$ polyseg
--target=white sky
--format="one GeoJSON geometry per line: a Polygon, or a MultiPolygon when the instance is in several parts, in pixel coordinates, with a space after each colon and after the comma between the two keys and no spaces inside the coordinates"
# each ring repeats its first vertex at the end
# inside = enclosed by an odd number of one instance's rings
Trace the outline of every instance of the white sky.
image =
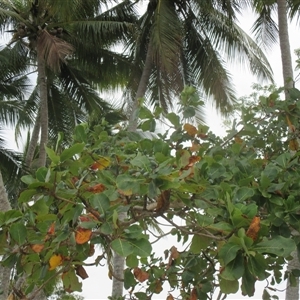
{"type": "MultiPolygon", "coordinates": [[[[83,291],[82,295],[88,300],[101,299],[107,299],[111,292],[111,286],[112,282],[108,277],[108,271],[106,267],[85,267],[90,277],[83,281],[83,291]]],[[[256,79],[251,76],[249,72],[237,67],[231,69],[238,96],[242,96],[249,95],[252,91],[251,87],[253,83],[257,83],[256,79]]],[[[281,72],[281,61],[279,45],[273,48],[267,55],[273,69],[275,81],[278,86],[282,86],[283,82],[281,72]]],[[[210,109],[207,121],[213,131],[217,133],[221,131],[222,123],[214,110],[210,109]]],[[[290,28],[290,35],[291,49],[292,51],[300,47],[299,26],[297,29],[294,21],[290,28]]],[[[244,15],[240,18],[240,25],[245,31],[249,32],[253,22],[253,16],[250,12],[244,15]]],[[[171,240],[170,238],[165,238],[157,245],[155,245],[155,250],[163,254],[164,249],[170,249],[172,245],[176,246],[176,242],[171,240]]],[[[257,286],[257,291],[255,295],[256,296],[250,299],[262,299],[262,290],[266,283],[264,282],[257,286]]],[[[245,299],[239,294],[234,295],[229,295],[226,299],[245,299]]],[[[167,295],[167,291],[155,297],[151,299],[166,299],[167,295]]],[[[284,299],[284,292],[275,292],[280,299],[284,299]]],[[[278,289],[282,290],[285,288],[285,284],[279,285],[278,289]]],[[[12,135],[10,131],[9,139],[12,140],[12,135]]],[[[296,58],[293,54],[293,62],[296,58]]],[[[9,145],[14,146],[13,141],[9,145]]],[[[177,294],[173,293],[173,297],[177,294]]]]}

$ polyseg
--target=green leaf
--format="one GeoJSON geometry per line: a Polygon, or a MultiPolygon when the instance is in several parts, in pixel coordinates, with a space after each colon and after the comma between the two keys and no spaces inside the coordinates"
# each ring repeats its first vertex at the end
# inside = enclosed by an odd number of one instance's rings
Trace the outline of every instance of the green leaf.
{"type": "Polygon", "coordinates": [[[193,107],[188,107],[184,109],[183,112],[183,117],[189,119],[187,118],[191,118],[195,116],[196,112],[195,113],[195,108],[193,107]]]}
{"type": "Polygon", "coordinates": [[[295,241],[289,238],[285,238],[281,236],[276,236],[269,240],[265,237],[264,237],[263,241],[255,245],[254,249],[258,252],[262,254],[273,254],[284,257],[288,257],[296,248],[295,241]]]}
{"type": "Polygon", "coordinates": [[[62,153],[60,157],[60,159],[62,162],[68,159],[73,157],[74,155],[82,152],[85,146],[85,144],[83,143],[78,143],[76,144],[75,144],[69,148],[65,149],[62,153]]]}
{"type": "Polygon", "coordinates": [[[280,155],[275,159],[277,160],[275,160],[278,165],[283,168],[287,168],[288,166],[289,161],[291,158],[291,157],[290,153],[284,153],[280,155]]]}
{"type": "Polygon", "coordinates": [[[140,106],[139,114],[139,118],[142,119],[152,119],[153,117],[153,115],[151,111],[147,108],[143,106],[141,108],[140,106]]]}
{"type": "Polygon", "coordinates": [[[208,169],[208,176],[212,179],[216,179],[220,178],[225,174],[226,170],[224,166],[218,163],[213,163],[208,169]]]}
{"type": "Polygon", "coordinates": [[[210,244],[212,240],[211,238],[205,237],[201,237],[197,235],[194,235],[192,239],[191,245],[190,247],[190,251],[195,254],[197,254],[201,253],[202,250],[207,248],[210,244]]]}
{"type": "Polygon", "coordinates": [[[143,131],[147,131],[154,132],[156,127],[156,123],[155,119],[150,119],[145,121],[141,124],[141,128],[143,131]]]}
{"type": "Polygon", "coordinates": [[[71,292],[76,291],[81,292],[82,290],[82,284],[79,280],[75,273],[74,269],[71,268],[70,270],[66,272],[62,278],[64,290],[71,292]]]}
{"type": "Polygon", "coordinates": [[[144,170],[149,172],[151,169],[151,164],[149,159],[145,156],[140,153],[138,153],[137,156],[130,161],[131,165],[138,167],[144,170]]]}
{"type": "Polygon", "coordinates": [[[172,125],[176,128],[180,127],[180,119],[178,115],[172,112],[173,113],[168,113],[166,116],[166,118],[170,121],[172,125]]]}
{"type": "Polygon", "coordinates": [[[133,248],[131,243],[125,240],[119,238],[117,239],[116,239],[111,242],[111,246],[113,250],[121,256],[126,257],[133,253],[133,248]]]}
{"type": "Polygon", "coordinates": [[[21,203],[32,201],[32,197],[37,194],[37,191],[34,189],[27,189],[22,192],[21,193],[18,200],[20,204],[21,203]]]}
{"type": "Polygon", "coordinates": [[[241,248],[241,246],[231,242],[228,242],[220,249],[219,254],[219,258],[223,260],[225,265],[226,265],[231,261],[235,259],[237,255],[237,253],[241,248]]]}
{"type": "Polygon", "coordinates": [[[130,268],[134,268],[138,266],[139,262],[139,261],[136,255],[134,254],[129,255],[126,259],[126,265],[130,268]]]}
{"type": "Polygon", "coordinates": [[[29,185],[38,181],[34,178],[33,177],[32,175],[25,175],[21,177],[21,182],[22,180],[25,184],[29,185]]]}
{"type": "Polygon", "coordinates": [[[254,196],[255,193],[253,189],[246,187],[240,187],[236,192],[234,198],[234,202],[242,202],[254,196]]]}
{"type": "Polygon", "coordinates": [[[27,235],[27,231],[25,225],[18,223],[14,223],[16,224],[12,224],[9,230],[9,232],[11,236],[15,241],[18,245],[23,245],[26,240],[27,235]]]}
{"type": "Polygon", "coordinates": [[[45,182],[47,181],[48,173],[48,168],[44,167],[42,167],[38,169],[35,174],[36,175],[36,179],[41,182],[45,182]]]}
{"type": "Polygon", "coordinates": [[[5,211],[3,218],[3,223],[7,225],[14,222],[18,220],[23,216],[21,212],[22,211],[16,210],[10,210],[6,212],[5,211]]]}
{"type": "Polygon", "coordinates": [[[233,260],[225,266],[223,271],[220,274],[221,277],[227,280],[234,280],[238,279],[242,277],[244,273],[244,258],[242,254],[243,253],[238,253],[238,254],[234,260],[233,260]]]}
{"type": "Polygon", "coordinates": [[[214,223],[214,219],[211,217],[206,215],[198,214],[200,213],[196,214],[196,219],[198,224],[202,227],[206,227],[214,223]]]}
{"type": "Polygon", "coordinates": [[[87,143],[87,135],[85,129],[83,125],[79,125],[75,127],[74,137],[75,141],[80,142],[87,143]]]}
{"type": "Polygon", "coordinates": [[[242,288],[242,293],[244,296],[247,295],[250,297],[254,295],[255,289],[255,285],[256,279],[250,272],[246,266],[244,274],[242,278],[242,283],[241,290],[242,288]]]}
{"type": "Polygon", "coordinates": [[[133,193],[138,193],[140,189],[140,184],[144,182],[145,180],[145,178],[135,178],[131,176],[128,174],[121,174],[116,178],[116,182],[117,188],[121,190],[126,193],[127,193],[128,191],[129,195],[133,193]]]}
{"type": "Polygon", "coordinates": [[[269,274],[265,272],[268,268],[268,266],[264,257],[260,254],[256,254],[255,256],[249,256],[248,263],[248,267],[250,272],[260,280],[263,280],[267,278],[269,274]]]}
{"type": "Polygon", "coordinates": [[[41,200],[36,201],[32,206],[31,208],[33,212],[35,212],[39,214],[47,214],[49,210],[49,208],[47,204],[46,204],[44,199],[39,199],[41,200]]]}
{"type": "Polygon", "coordinates": [[[46,147],[45,146],[46,152],[47,154],[50,159],[55,165],[59,164],[60,160],[60,157],[55,153],[53,149],[46,147]]]}
{"type": "Polygon", "coordinates": [[[142,237],[143,235],[143,228],[140,226],[136,224],[135,224],[125,229],[124,228],[124,232],[127,238],[132,239],[138,239],[142,237]]]}
{"type": "Polygon", "coordinates": [[[233,293],[233,294],[237,292],[239,288],[239,284],[238,280],[226,280],[222,278],[220,278],[219,285],[220,283],[220,288],[221,292],[225,294],[229,294],[233,293]]]}
{"type": "Polygon", "coordinates": [[[124,287],[126,290],[130,289],[130,288],[135,286],[137,282],[136,281],[133,274],[132,273],[130,269],[125,269],[124,274],[124,287]]]}
{"type": "Polygon", "coordinates": [[[136,240],[130,240],[129,243],[131,244],[133,251],[134,254],[141,257],[147,257],[151,255],[152,248],[151,244],[148,239],[140,239],[136,240]]]}
{"type": "Polygon", "coordinates": [[[110,202],[108,197],[103,193],[98,193],[100,194],[95,194],[90,197],[90,202],[91,206],[97,210],[100,214],[101,215],[105,215],[107,211],[110,207],[110,202]]]}

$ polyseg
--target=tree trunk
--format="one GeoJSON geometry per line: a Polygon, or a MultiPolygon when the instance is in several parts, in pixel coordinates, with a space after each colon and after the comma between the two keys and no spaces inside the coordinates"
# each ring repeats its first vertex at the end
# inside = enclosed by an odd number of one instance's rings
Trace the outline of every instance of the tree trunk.
{"type": "Polygon", "coordinates": [[[279,0],[277,1],[278,9],[278,17],[279,37],[281,53],[282,68],[284,84],[285,88],[289,88],[293,87],[294,83],[293,78],[293,70],[292,63],[290,46],[288,29],[287,8],[287,4],[286,0],[279,0]]]}
{"type": "Polygon", "coordinates": [[[45,60],[43,56],[39,53],[38,52],[37,58],[37,62],[38,68],[37,66],[38,76],[38,82],[40,93],[40,114],[39,112],[40,118],[41,133],[40,140],[40,150],[39,154],[38,165],[39,167],[47,165],[46,164],[46,153],[45,146],[47,145],[48,139],[48,103],[47,86],[46,69],[45,60]]]}
{"type": "MultiPolygon", "coordinates": [[[[130,110],[130,114],[128,126],[127,130],[130,132],[136,132],[138,124],[138,117],[139,99],[144,97],[148,84],[151,73],[152,64],[153,60],[153,48],[151,42],[148,45],[145,63],[144,66],[137,90],[135,98],[133,101],[132,106],[130,110]]],[[[112,298],[116,299],[123,296],[123,288],[124,284],[123,280],[124,276],[124,270],[125,258],[121,256],[114,252],[113,261],[113,271],[115,278],[113,275],[112,294],[112,298]]],[[[122,221],[126,218],[126,213],[119,213],[119,220],[122,221]]]]}
{"type": "Polygon", "coordinates": [[[33,130],[31,134],[31,136],[28,147],[25,160],[25,164],[28,169],[30,170],[33,159],[36,148],[37,147],[40,130],[41,125],[40,124],[40,111],[39,111],[36,117],[36,118],[33,130]]]}
{"type": "Polygon", "coordinates": [[[153,63],[153,49],[152,44],[153,43],[149,42],[147,52],[146,58],[142,74],[139,83],[135,98],[132,105],[131,112],[129,120],[128,129],[128,131],[135,132],[137,128],[138,122],[138,115],[139,99],[145,96],[146,90],[148,85],[152,67],[153,63]]]}
{"type": "MultiPolygon", "coordinates": [[[[287,89],[294,87],[293,74],[293,70],[292,63],[290,46],[288,29],[287,8],[287,0],[277,0],[278,10],[278,19],[279,37],[281,53],[282,69],[283,74],[284,86],[287,89]]],[[[299,278],[296,278],[296,286],[294,287],[291,286],[288,279],[285,300],[292,300],[299,299],[299,278]]],[[[294,269],[300,269],[300,265],[298,256],[297,251],[292,252],[293,259],[289,261],[287,268],[288,272],[294,269]]],[[[285,90],[285,94],[286,100],[288,97],[288,90],[285,90]]],[[[297,231],[295,234],[299,234],[297,231]]]]}
{"type": "MultiPolygon", "coordinates": [[[[7,268],[0,265],[0,279],[2,294],[0,294],[0,300],[6,300],[8,297],[10,280],[11,270],[10,268],[7,268]]],[[[8,200],[7,194],[5,188],[1,172],[0,173],[0,211],[7,211],[11,209],[11,206],[8,200]]]]}

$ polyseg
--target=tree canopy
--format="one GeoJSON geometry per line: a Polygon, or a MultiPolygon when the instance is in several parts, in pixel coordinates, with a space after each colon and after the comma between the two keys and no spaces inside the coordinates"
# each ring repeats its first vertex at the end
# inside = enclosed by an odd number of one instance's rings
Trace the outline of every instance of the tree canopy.
{"type": "MultiPolygon", "coordinates": [[[[16,265],[16,274],[27,273],[27,283],[14,293],[19,296],[29,294],[36,285],[45,290],[57,276],[61,276],[66,291],[81,291],[80,280],[89,276],[85,260],[94,253],[95,246],[100,245],[101,250],[94,263],[98,265],[105,260],[109,263],[109,276],[114,276],[110,263],[112,250],[126,258],[125,280],[124,285],[133,299],[143,299],[164,289],[164,282],[168,282],[182,298],[199,299],[212,299],[213,293],[218,286],[223,294],[236,293],[240,288],[244,295],[253,296],[256,281],[269,280],[264,295],[265,300],[272,287],[285,278],[298,276],[298,270],[286,274],[283,268],[291,253],[299,245],[299,237],[292,235],[293,229],[299,230],[299,174],[296,136],[299,112],[298,102],[300,91],[292,88],[288,102],[280,100],[280,90],[259,98],[259,102],[242,109],[242,118],[238,124],[234,124],[224,139],[217,138],[203,124],[196,127],[172,112],[165,115],[170,124],[169,130],[158,138],[143,138],[140,134],[119,130],[111,135],[103,128],[104,123],[91,128],[85,123],[75,128],[73,146],[61,150],[59,140],[56,149],[46,148],[51,164],[47,167],[39,168],[34,175],[26,175],[21,179],[29,186],[20,194],[18,209],[0,213],[2,265],[8,266],[16,265]],[[179,252],[175,244],[161,253],[153,253],[149,237],[151,228],[156,227],[159,218],[173,227],[169,233],[177,237],[178,243],[185,245],[185,250],[179,252]],[[117,219],[121,211],[127,211],[127,218],[122,222],[117,219]],[[141,281],[146,283],[144,291],[135,288],[141,281]]],[[[191,108],[200,103],[194,89],[187,86],[180,97],[184,117],[190,117],[191,108]]],[[[139,109],[143,130],[151,130],[151,124],[161,118],[161,111],[152,112],[142,105],[139,109]]],[[[179,296],[174,293],[168,299],[179,296]]]]}

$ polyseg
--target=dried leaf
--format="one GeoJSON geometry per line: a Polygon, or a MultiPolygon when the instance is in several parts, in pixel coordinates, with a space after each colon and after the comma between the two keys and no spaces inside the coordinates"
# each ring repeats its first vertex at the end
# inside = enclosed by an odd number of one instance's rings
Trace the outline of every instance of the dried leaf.
{"type": "Polygon", "coordinates": [[[196,127],[188,123],[186,123],[183,127],[185,131],[186,131],[188,135],[193,136],[195,136],[196,135],[198,131],[196,127]]]}
{"type": "Polygon", "coordinates": [[[11,293],[7,298],[6,300],[14,300],[14,298],[15,298],[13,293],[11,293]]]}
{"type": "Polygon", "coordinates": [[[93,186],[87,188],[87,191],[91,192],[95,194],[103,192],[106,188],[103,184],[97,184],[93,186]]]}
{"type": "Polygon", "coordinates": [[[201,145],[193,142],[191,148],[190,146],[190,151],[193,152],[197,152],[201,147],[201,145]]]}
{"type": "Polygon", "coordinates": [[[162,289],[162,284],[161,280],[157,280],[155,284],[155,286],[154,293],[159,294],[162,292],[163,288],[162,289]]]}
{"type": "Polygon", "coordinates": [[[288,126],[290,131],[293,132],[297,131],[296,130],[295,126],[293,125],[288,116],[288,114],[286,117],[288,126]]]}
{"type": "Polygon", "coordinates": [[[195,288],[193,288],[192,292],[191,292],[189,300],[197,300],[198,299],[197,292],[195,288]]]}
{"type": "Polygon", "coordinates": [[[55,223],[52,223],[49,228],[47,232],[48,235],[54,235],[55,233],[55,223]]]}
{"type": "Polygon", "coordinates": [[[243,142],[243,139],[238,136],[235,136],[234,141],[235,139],[235,143],[240,144],[244,143],[243,142]]]}
{"type": "Polygon", "coordinates": [[[246,235],[252,239],[254,242],[257,239],[258,233],[260,229],[260,217],[254,217],[252,220],[250,225],[246,233],[246,235]]]}
{"type": "Polygon", "coordinates": [[[96,161],[92,164],[90,168],[93,170],[102,170],[106,168],[110,165],[110,159],[106,157],[102,157],[96,161]]]}
{"type": "Polygon", "coordinates": [[[85,279],[89,277],[86,271],[82,265],[78,265],[76,268],[76,274],[83,279],[85,279]]]}
{"type": "Polygon", "coordinates": [[[156,212],[161,213],[165,212],[169,207],[170,203],[170,191],[168,190],[164,190],[166,191],[162,191],[162,193],[158,196],[157,201],[156,212]]]}
{"type": "Polygon", "coordinates": [[[167,300],[174,300],[174,296],[173,298],[172,294],[169,294],[166,299],[167,300]]]}
{"type": "Polygon", "coordinates": [[[289,149],[293,151],[297,151],[299,148],[299,144],[296,138],[289,141],[289,149]]]}
{"type": "Polygon", "coordinates": [[[149,278],[149,274],[145,271],[144,271],[141,269],[137,267],[135,267],[134,270],[134,276],[139,282],[143,282],[149,278]]]}
{"type": "Polygon", "coordinates": [[[180,255],[176,247],[174,246],[172,246],[170,250],[171,251],[171,255],[170,255],[172,259],[176,259],[179,258],[180,255]]]}
{"type": "Polygon", "coordinates": [[[60,72],[61,63],[65,62],[65,58],[73,53],[74,49],[73,46],[62,39],[50,34],[47,30],[44,29],[39,31],[39,35],[37,41],[37,52],[39,56],[45,59],[47,66],[55,72],[60,72]]]}
{"type": "Polygon", "coordinates": [[[56,255],[52,255],[49,261],[49,270],[54,270],[56,267],[61,265],[63,261],[63,259],[62,255],[58,254],[54,254],[56,255]]]}
{"type": "Polygon", "coordinates": [[[90,240],[92,235],[92,231],[90,229],[86,229],[79,227],[78,228],[75,233],[75,240],[77,244],[83,244],[89,241],[90,240]]]}
{"type": "Polygon", "coordinates": [[[33,244],[32,246],[31,244],[31,249],[36,253],[40,253],[44,248],[44,244],[33,244]]]}
{"type": "Polygon", "coordinates": [[[90,257],[94,255],[95,251],[95,245],[94,244],[90,244],[90,246],[88,256],[90,256],[90,257]]]}

